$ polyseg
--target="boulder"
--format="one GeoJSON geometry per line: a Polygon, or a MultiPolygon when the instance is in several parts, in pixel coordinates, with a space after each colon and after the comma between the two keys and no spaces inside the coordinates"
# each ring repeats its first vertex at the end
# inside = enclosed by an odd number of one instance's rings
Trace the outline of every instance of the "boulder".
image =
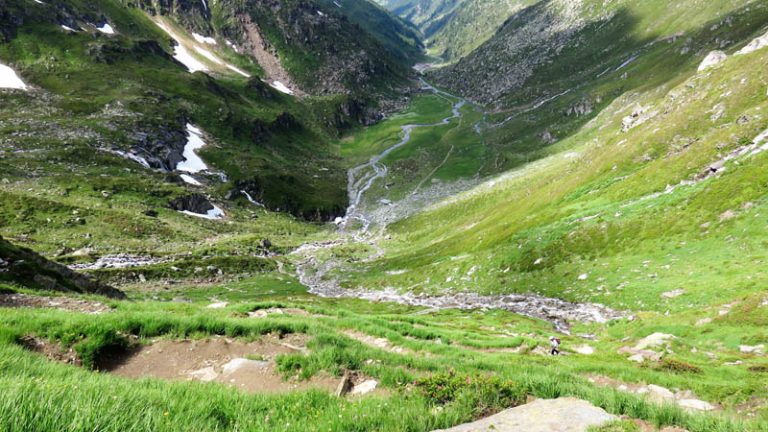
{"type": "Polygon", "coordinates": [[[367,380],[354,386],[350,392],[351,395],[364,395],[369,393],[375,390],[378,385],[378,381],[374,380],[367,380]]]}
{"type": "Polygon", "coordinates": [[[685,409],[693,411],[711,411],[716,409],[716,407],[708,402],[696,399],[682,399],[677,402],[679,406],[685,409]]]}
{"type": "Polygon", "coordinates": [[[649,348],[659,347],[667,344],[672,340],[677,338],[674,335],[656,332],[640,340],[634,348],[634,350],[640,351],[645,350],[649,348]]]}
{"type": "Polygon", "coordinates": [[[645,387],[647,390],[647,395],[648,399],[655,403],[662,404],[666,402],[675,402],[675,394],[666,388],[657,385],[651,384],[645,387]]]}
{"type": "Polygon", "coordinates": [[[594,348],[588,345],[585,344],[574,348],[574,352],[584,355],[590,355],[594,354],[595,350],[594,348]]]}
{"type": "Polygon", "coordinates": [[[617,419],[617,417],[583,400],[572,398],[560,398],[549,400],[540,399],[527,404],[506,410],[492,416],[473,422],[446,429],[441,432],[489,432],[512,431],[539,432],[585,432],[591,427],[598,427],[617,419]]]}
{"type": "Polygon", "coordinates": [[[707,55],[698,68],[698,71],[703,71],[712,67],[720,63],[721,63],[727,59],[727,54],[722,51],[712,51],[707,55]]]}
{"type": "Polygon", "coordinates": [[[193,380],[197,380],[205,382],[209,382],[215,380],[218,376],[212,365],[198,370],[192,371],[187,374],[189,378],[193,380]]]}

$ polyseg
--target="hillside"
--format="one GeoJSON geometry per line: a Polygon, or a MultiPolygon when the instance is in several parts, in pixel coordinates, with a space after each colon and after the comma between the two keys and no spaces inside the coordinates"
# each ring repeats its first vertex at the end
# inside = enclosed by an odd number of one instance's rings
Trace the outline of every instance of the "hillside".
{"type": "Polygon", "coordinates": [[[376,0],[381,4],[399,16],[417,25],[425,37],[425,44],[429,54],[451,64],[460,59],[491,38],[512,14],[536,2],[529,0],[376,0]]]}
{"type": "Polygon", "coordinates": [[[0,0],[0,341],[0,431],[367,431],[758,432],[768,430],[768,298],[765,291],[768,130],[768,4],[748,0],[614,1],[432,0],[194,0],[0,0]],[[441,64],[413,65],[439,54],[441,64]]]}

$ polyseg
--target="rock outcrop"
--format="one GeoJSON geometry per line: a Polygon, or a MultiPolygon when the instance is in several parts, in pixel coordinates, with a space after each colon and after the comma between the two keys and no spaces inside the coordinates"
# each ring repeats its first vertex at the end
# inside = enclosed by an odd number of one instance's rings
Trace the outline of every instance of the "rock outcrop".
{"type": "Polygon", "coordinates": [[[93,279],[86,275],[78,273],[65,266],[49,260],[29,249],[16,246],[0,237],[0,281],[10,281],[30,288],[56,291],[86,293],[102,295],[113,298],[122,299],[126,297],[123,292],[93,279]]]}
{"type": "Polygon", "coordinates": [[[561,432],[586,432],[590,427],[603,425],[618,418],[597,407],[585,401],[573,398],[559,398],[551,400],[540,399],[530,403],[506,410],[500,413],[478,421],[435,432],[498,432],[505,431],[546,432],[556,431],[561,432]]]}

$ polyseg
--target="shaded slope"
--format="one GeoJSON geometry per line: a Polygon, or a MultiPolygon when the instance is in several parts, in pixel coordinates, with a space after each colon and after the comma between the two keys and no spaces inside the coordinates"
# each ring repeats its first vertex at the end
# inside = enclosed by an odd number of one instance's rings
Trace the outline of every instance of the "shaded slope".
{"type": "Polygon", "coordinates": [[[28,249],[17,247],[0,237],[0,281],[15,283],[28,288],[103,295],[108,297],[121,299],[126,297],[123,292],[112,287],[101,283],[87,276],[71,270],[65,266],[55,263],[28,249]]]}

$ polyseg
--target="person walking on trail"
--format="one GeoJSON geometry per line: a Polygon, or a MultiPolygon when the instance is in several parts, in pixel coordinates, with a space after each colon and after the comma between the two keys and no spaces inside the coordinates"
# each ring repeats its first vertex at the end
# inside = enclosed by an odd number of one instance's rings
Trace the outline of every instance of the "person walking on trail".
{"type": "Polygon", "coordinates": [[[549,339],[551,347],[551,355],[559,355],[560,353],[559,347],[561,342],[560,339],[550,335],[549,339]]]}

